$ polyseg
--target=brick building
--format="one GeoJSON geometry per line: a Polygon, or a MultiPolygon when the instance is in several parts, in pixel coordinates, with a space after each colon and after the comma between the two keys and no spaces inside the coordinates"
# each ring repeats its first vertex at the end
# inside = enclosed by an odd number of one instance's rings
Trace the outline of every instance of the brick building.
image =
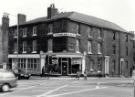
{"type": "Polygon", "coordinates": [[[47,15],[48,16],[26,21],[26,16],[21,14],[18,15],[19,33],[17,33],[17,25],[9,27],[9,56],[8,54],[9,61],[9,65],[12,69],[16,68],[20,68],[32,73],[33,74],[40,74],[43,66],[45,66],[45,72],[51,72],[51,74],[62,75],[74,75],[77,71],[81,71],[83,75],[85,70],[90,74],[88,75],[93,75],[97,73],[97,71],[101,71],[102,75],[107,74],[110,76],[119,76],[121,75],[126,76],[130,76],[130,71],[133,65],[133,33],[131,33],[111,22],[91,16],[90,16],[75,12],[65,12],[59,13],[57,7],[56,9],[53,3],[47,10],[47,15]]]}
{"type": "Polygon", "coordinates": [[[9,21],[8,15],[4,14],[2,18],[2,25],[0,25],[0,68],[5,68],[6,70],[6,66],[8,63],[8,35],[9,21]]]}

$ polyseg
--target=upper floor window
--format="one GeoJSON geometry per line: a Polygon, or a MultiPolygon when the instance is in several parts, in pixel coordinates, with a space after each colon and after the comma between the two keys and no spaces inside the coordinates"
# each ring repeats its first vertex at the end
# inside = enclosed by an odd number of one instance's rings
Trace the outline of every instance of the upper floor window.
{"type": "Polygon", "coordinates": [[[117,46],[113,45],[113,54],[116,54],[116,47],[117,46]]]}
{"type": "Polygon", "coordinates": [[[23,53],[26,53],[27,49],[27,42],[25,40],[23,43],[23,53]]]}
{"type": "Polygon", "coordinates": [[[23,37],[25,37],[27,36],[27,28],[24,28],[22,29],[23,37]]]}
{"type": "Polygon", "coordinates": [[[101,30],[99,29],[97,30],[98,38],[100,39],[102,37],[101,30]]]}
{"type": "Polygon", "coordinates": [[[49,33],[53,33],[53,26],[54,25],[50,24],[48,26],[48,31],[49,33]]]}
{"type": "Polygon", "coordinates": [[[91,55],[92,51],[92,45],[91,41],[88,41],[88,53],[90,53],[91,55]]]}
{"type": "Polygon", "coordinates": [[[76,30],[77,34],[80,34],[79,28],[79,24],[76,25],[76,30]]]}
{"type": "Polygon", "coordinates": [[[128,56],[128,47],[126,47],[126,56],[128,56]]]}
{"type": "Polygon", "coordinates": [[[34,53],[36,53],[37,49],[37,40],[33,40],[32,46],[33,52],[34,53]]]}
{"type": "Polygon", "coordinates": [[[116,34],[117,33],[113,32],[113,40],[117,39],[116,38],[116,34]]]}
{"type": "Polygon", "coordinates": [[[92,35],[91,28],[89,26],[87,29],[88,37],[92,37],[92,35]]]}
{"type": "Polygon", "coordinates": [[[98,47],[97,50],[98,54],[101,54],[102,52],[102,44],[100,43],[98,43],[98,47]]]}
{"type": "Polygon", "coordinates": [[[14,32],[14,38],[17,38],[17,29],[15,29],[14,32]]]}
{"type": "Polygon", "coordinates": [[[14,42],[14,53],[17,53],[18,52],[17,47],[17,42],[14,42]]]}
{"type": "Polygon", "coordinates": [[[33,36],[36,36],[37,34],[37,26],[34,26],[33,29],[33,36]]]}
{"type": "Polygon", "coordinates": [[[79,53],[79,50],[80,42],[77,38],[76,43],[76,52],[79,53]]]}
{"type": "Polygon", "coordinates": [[[128,61],[125,61],[126,67],[127,70],[128,68],[128,61]]]}
{"type": "Polygon", "coordinates": [[[126,42],[128,42],[128,34],[126,34],[126,42]]]}

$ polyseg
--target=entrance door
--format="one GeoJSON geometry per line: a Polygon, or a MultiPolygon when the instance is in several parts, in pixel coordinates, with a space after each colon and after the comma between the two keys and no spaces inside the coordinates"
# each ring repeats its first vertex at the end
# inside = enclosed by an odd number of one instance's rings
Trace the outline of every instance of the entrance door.
{"type": "Polygon", "coordinates": [[[62,75],[65,76],[67,75],[68,71],[68,62],[62,62],[62,75]]]}

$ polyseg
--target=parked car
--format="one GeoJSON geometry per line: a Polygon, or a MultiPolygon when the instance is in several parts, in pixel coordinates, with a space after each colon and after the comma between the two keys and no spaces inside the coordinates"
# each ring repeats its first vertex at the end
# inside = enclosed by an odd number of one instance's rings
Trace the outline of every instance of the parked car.
{"type": "Polygon", "coordinates": [[[12,74],[14,73],[6,70],[0,69],[0,89],[1,91],[6,92],[10,90],[10,88],[13,88],[17,86],[17,80],[14,74],[12,74]]]}
{"type": "Polygon", "coordinates": [[[15,74],[18,79],[29,79],[31,76],[31,74],[20,69],[19,68],[17,73],[15,73],[15,74]]]}

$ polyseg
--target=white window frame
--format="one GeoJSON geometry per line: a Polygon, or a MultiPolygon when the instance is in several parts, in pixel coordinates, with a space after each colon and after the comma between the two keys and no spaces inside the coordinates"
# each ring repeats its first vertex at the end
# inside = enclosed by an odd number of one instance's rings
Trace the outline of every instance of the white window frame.
{"type": "Polygon", "coordinates": [[[88,41],[88,54],[92,54],[92,42],[90,41],[88,41]]]}
{"type": "Polygon", "coordinates": [[[101,33],[101,29],[98,29],[97,34],[98,32],[98,38],[101,39],[102,38],[101,33]]]}
{"type": "Polygon", "coordinates": [[[27,28],[24,28],[22,29],[23,33],[23,37],[27,37],[27,28]]]}
{"type": "Polygon", "coordinates": [[[91,27],[88,27],[87,29],[88,37],[91,38],[92,36],[93,35],[89,33],[91,33],[91,27]]]}
{"type": "Polygon", "coordinates": [[[27,42],[25,41],[23,41],[23,53],[26,53],[27,51],[27,42]]]}
{"type": "Polygon", "coordinates": [[[98,43],[97,46],[97,52],[98,54],[102,54],[102,48],[101,43],[98,43]]]}
{"type": "Polygon", "coordinates": [[[37,53],[37,40],[33,40],[32,45],[32,53],[37,53]]]}
{"type": "Polygon", "coordinates": [[[14,42],[14,53],[18,53],[17,48],[17,42],[14,42]]]}
{"type": "Polygon", "coordinates": [[[79,50],[80,44],[80,43],[79,39],[76,39],[76,53],[80,53],[80,48],[79,50]]]}
{"type": "Polygon", "coordinates": [[[33,32],[32,36],[37,36],[37,26],[33,26],[33,32]]]}

